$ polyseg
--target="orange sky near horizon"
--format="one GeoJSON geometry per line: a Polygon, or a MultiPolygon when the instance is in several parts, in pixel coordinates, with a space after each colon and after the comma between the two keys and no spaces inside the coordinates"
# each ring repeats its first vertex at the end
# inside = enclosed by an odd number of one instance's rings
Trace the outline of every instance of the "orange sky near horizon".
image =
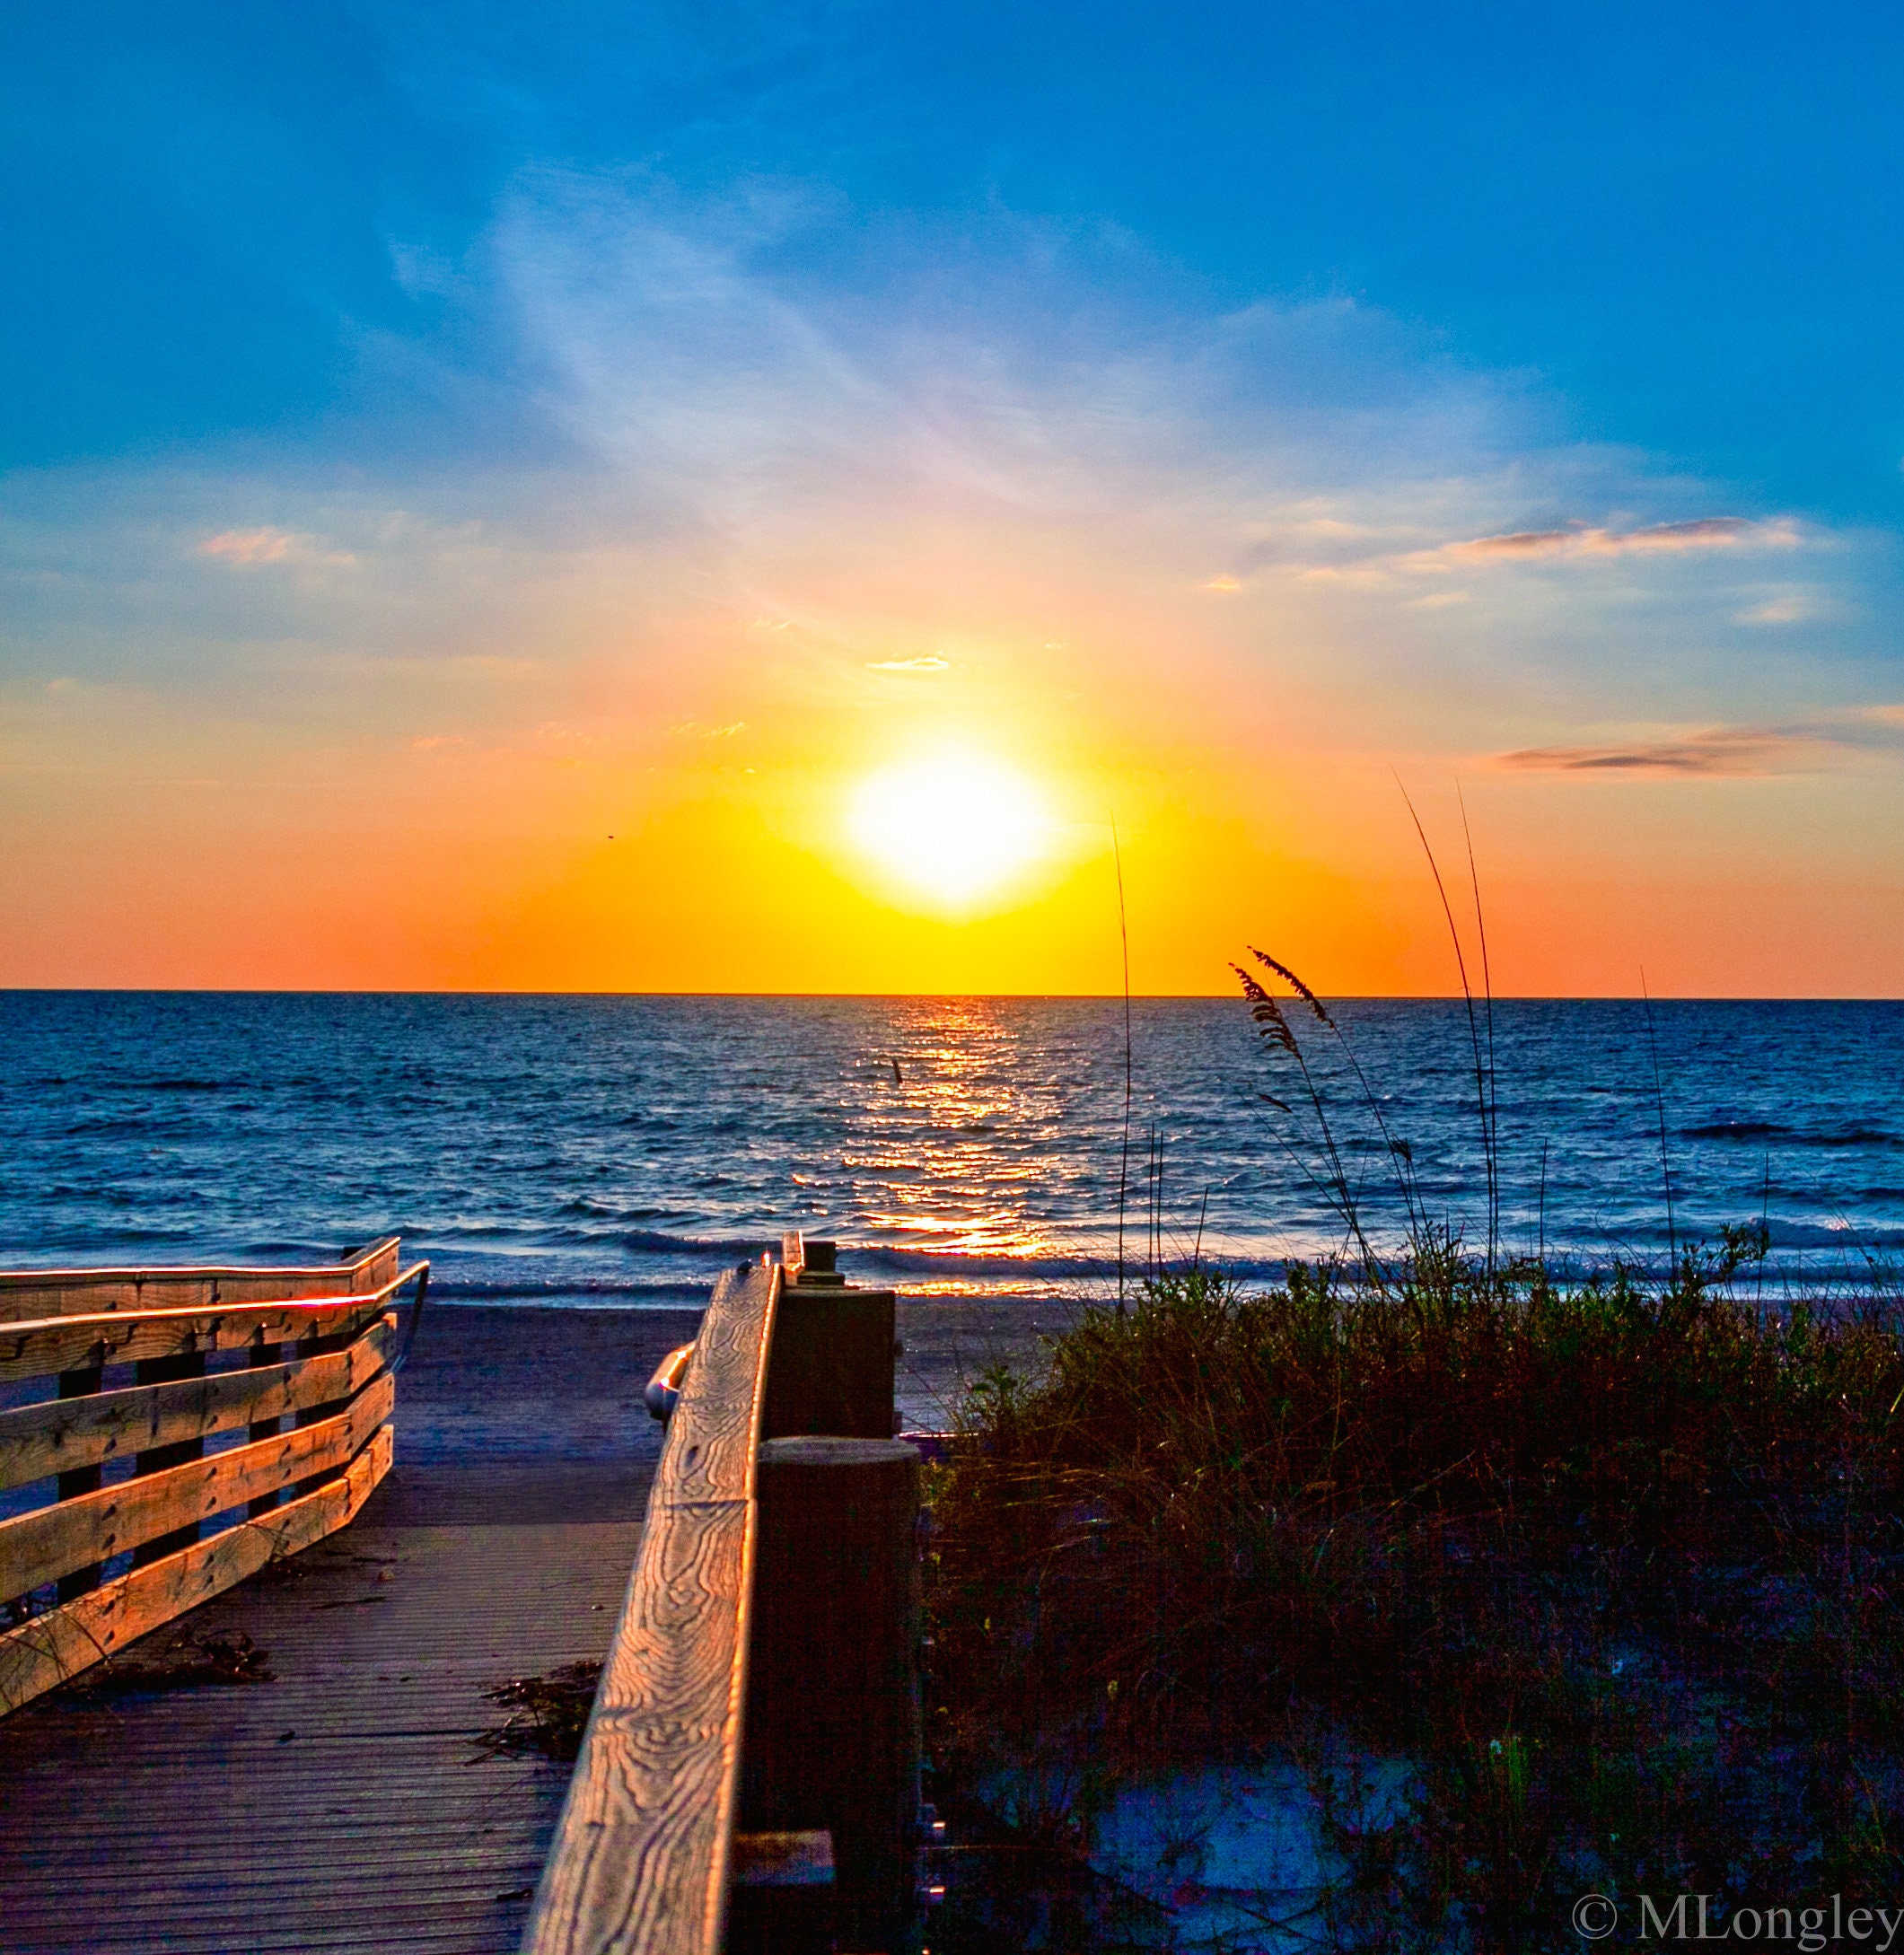
{"type": "MultiPolygon", "coordinates": [[[[958,714],[963,743],[1019,770],[1052,811],[1043,857],[996,894],[951,916],[869,860],[849,829],[854,789],[874,768],[921,746],[933,722],[910,705],[873,729],[835,714],[702,725],[644,743],[422,736],[380,750],[346,743],[303,757],[293,779],[268,741],[163,740],[129,729],[121,758],[36,776],[30,803],[9,776],[7,911],[0,982],[11,986],[219,988],[1115,995],[1122,984],[1111,818],[1120,842],[1134,992],[1215,995],[1233,987],[1229,961],[1260,943],[1329,995],[1442,995],[1459,983],[1445,919],[1387,756],[1160,746],[1146,756],[1127,732],[1099,746],[1023,712],[1013,738],[992,742],[958,714]]],[[[1455,778],[1467,805],[1487,907],[1491,976],[1497,995],[1896,995],[1904,962],[1904,920],[1873,844],[1868,778],[1623,780],[1475,769],[1396,756],[1429,828],[1479,981],[1455,778]]]]}

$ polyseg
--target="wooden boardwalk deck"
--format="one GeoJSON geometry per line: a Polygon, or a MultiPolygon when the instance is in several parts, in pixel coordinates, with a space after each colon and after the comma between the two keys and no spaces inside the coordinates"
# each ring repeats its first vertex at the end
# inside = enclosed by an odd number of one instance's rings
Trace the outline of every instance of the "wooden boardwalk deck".
{"type": "Polygon", "coordinates": [[[691,1312],[563,1312],[434,1309],[398,1395],[398,1466],[354,1525],[267,1578],[230,1591],[186,1619],[193,1632],[242,1631],[268,1653],[275,1681],[103,1699],[51,1697],[0,1723],[0,1943],[10,1955],[84,1950],[170,1955],[394,1949],[468,1955],[516,1949],[566,1784],[567,1770],[535,1758],[492,1755],[473,1740],[506,1714],[482,1693],[505,1679],[605,1653],[634,1557],[658,1439],[640,1408],[641,1388],[661,1354],[692,1331],[691,1312]]]}

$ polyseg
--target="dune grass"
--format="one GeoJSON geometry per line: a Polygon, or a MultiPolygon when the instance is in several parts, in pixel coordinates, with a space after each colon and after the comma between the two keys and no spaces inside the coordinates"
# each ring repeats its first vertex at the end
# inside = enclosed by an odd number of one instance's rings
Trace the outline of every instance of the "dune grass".
{"type": "Polygon", "coordinates": [[[1874,1295],[1837,1311],[1762,1309],[1731,1286],[1763,1243],[1743,1230],[1651,1284],[1624,1269],[1563,1286],[1535,1262],[1488,1265],[1443,1237],[1382,1275],[1302,1266],[1274,1293],[1251,1296],[1208,1268],[1154,1276],[1127,1308],[1087,1308],[1034,1380],[992,1372],[971,1393],[956,1452],[933,1486],[934,1749],[949,1784],[1010,1784],[1025,1837],[1078,1845],[1118,1784],[1285,1746],[1310,1762],[1342,1857],[1333,1918],[1342,1946],[1435,1946],[1461,1923],[1486,1946],[1570,1946],[1566,1907],[1584,1889],[1719,1892],[1736,1903],[1865,1888],[1904,1872],[1904,1624],[1896,1604],[1904,1379],[1895,1299],[1874,1295]],[[1374,1826],[1343,1791],[1344,1758],[1408,1760],[1405,1809],[1374,1826]]]}
{"type": "MultiPolygon", "coordinates": [[[[1290,1267],[1280,1287],[1251,1294],[1213,1267],[1153,1268],[1130,1298],[1084,1309],[1033,1377],[994,1370],[971,1389],[951,1460],[931,1476],[929,1740],[942,1799],[1028,1865],[1078,1864],[1120,1787],[1275,1753],[1302,1765],[1331,1873],[1300,1939],[1342,1948],[1578,1948],[1567,1911],[1579,1894],[1709,1893],[1718,1922],[1730,1906],[1798,1906],[1812,1894],[1904,1898],[1904,1300],[1880,1269],[1849,1293],[1802,1300],[1763,1293],[1764,1223],[1732,1227],[1704,1246],[1674,1239],[1664,1271],[1610,1264],[1595,1275],[1503,1249],[1489,1010],[1470,996],[1468,1046],[1488,1176],[1479,1245],[1429,1214],[1412,1162],[1333,1014],[1286,965],[1255,951],[1288,1000],[1237,968],[1276,1088],[1264,1095],[1289,1168],[1330,1200],[1343,1228],[1339,1259],[1290,1267]],[[1375,1242],[1350,1158],[1387,1162],[1405,1226],[1398,1246],[1375,1242]]],[[[1164,1946],[1156,1921],[1133,1942],[1128,1910],[1085,1908],[1040,1946],[1164,1946]]],[[[1000,1905],[982,1921],[948,1916],[934,1947],[1002,1946],[1000,1905]]]]}

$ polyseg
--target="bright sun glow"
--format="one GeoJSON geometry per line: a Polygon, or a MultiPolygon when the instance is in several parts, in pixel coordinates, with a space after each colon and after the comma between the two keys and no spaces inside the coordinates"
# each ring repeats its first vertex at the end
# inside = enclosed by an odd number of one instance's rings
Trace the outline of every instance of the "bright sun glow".
{"type": "Polygon", "coordinates": [[[1040,794],[1021,775],[995,760],[970,752],[949,750],[891,767],[864,780],[853,795],[847,828],[855,845],[904,885],[948,909],[964,909],[996,891],[1049,851],[1052,817],[1040,794]]]}

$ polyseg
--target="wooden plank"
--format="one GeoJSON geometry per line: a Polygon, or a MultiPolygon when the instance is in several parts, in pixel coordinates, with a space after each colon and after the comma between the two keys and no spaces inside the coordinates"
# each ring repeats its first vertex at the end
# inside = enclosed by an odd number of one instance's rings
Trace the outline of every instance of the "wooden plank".
{"type": "Polygon", "coordinates": [[[109,1312],[0,1324],[0,1381],[191,1353],[244,1348],[251,1345],[289,1342],[363,1328],[376,1317],[393,1293],[428,1267],[420,1263],[400,1272],[373,1292],[307,1300],[230,1306],[215,1311],[196,1308],[130,1313],[109,1312]]]}
{"type": "Polygon", "coordinates": [[[382,1239],[338,1264],[299,1267],[224,1267],[0,1271],[0,1322],[79,1314],[182,1308],[207,1309],[239,1303],[295,1300],[334,1294],[374,1293],[396,1276],[399,1255],[399,1238],[382,1239]]]}
{"type": "Polygon", "coordinates": [[[393,1428],[382,1425],[354,1459],[346,1476],[303,1499],[112,1582],[62,1607],[0,1635],[0,1715],[24,1704],[265,1566],[316,1542],[350,1521],[390,1468],[393,1453],[393,1428]]]}
{"type": "Polygon", "coordinates": [[[755,1465],[768,1356],[782,1279],[778,1267],[741,1266],[716,1284],[666,1438],[634,1574],[522,1947],[534,1955],[716,1955],[724,1928],[730,1853],[737,1797],[755,1542],[755,1465]]]}
{"type": "MultiPolygon", "coordinates": [[[[387,1312],[343,1352],[180,1382],[42,1401],[0,1413],[0,1490],[56,1474],[63,1475],[158,1445],[204,1437],[268,1421],[322,1403],[350,1398],[389,1363],[399,1346],[397,1316],[387,1312]]],[[[61,1498],[92,1489],[61,1485],[61,1498]]],[[[275,1436],[273,1429],[251,1434],[255,1440],[275,1436]]]]}
{"type": "Polygon", "coordinates": [[[347,1412],[327,1421],[39,1508],[0,1523],[0,1600],[21,1596],[75,1568],[96,1563],[182,1526],[194,1525],[278,1486],[347,1462],[393,1410],[395,1379],[385,1372],[359,1395],[347,1412]]]}

